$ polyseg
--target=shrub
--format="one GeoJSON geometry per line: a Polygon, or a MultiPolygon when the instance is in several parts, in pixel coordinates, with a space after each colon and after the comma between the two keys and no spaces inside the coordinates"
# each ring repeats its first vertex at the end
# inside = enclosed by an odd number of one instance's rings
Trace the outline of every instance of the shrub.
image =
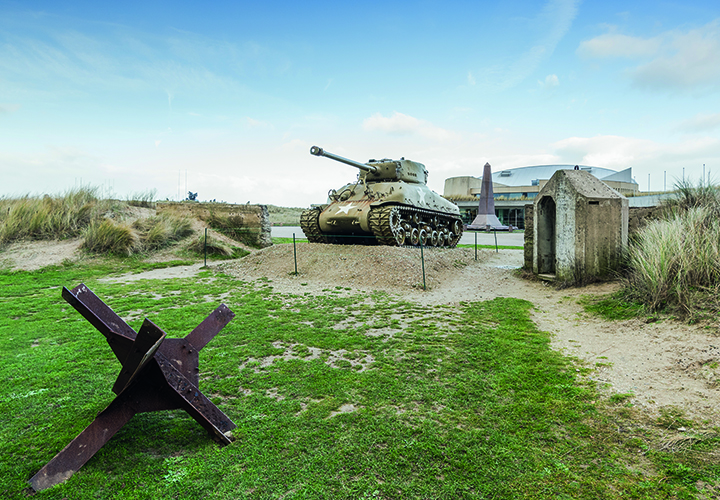
{"type": "Polygon", "coordinates": [[[135,230],[131,226],[121,223],[117,223],[109,219],[105,219],[101,221],[95,221],[90,224],[85,232],[85,240],[82,247],[94,253],[108,253],[116,255],[131,255],[138,245],[138,236],[135,230]]]}

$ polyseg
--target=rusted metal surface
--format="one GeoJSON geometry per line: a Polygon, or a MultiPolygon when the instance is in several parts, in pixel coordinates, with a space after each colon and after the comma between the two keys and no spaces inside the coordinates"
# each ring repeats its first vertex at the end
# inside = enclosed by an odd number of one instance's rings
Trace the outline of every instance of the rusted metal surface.
{"type": "Polygon", "coordinates": [[[36,492],[66,481],[78,470],[136,414],[141,413],[181,408],[187,412],[221,444],[231,443],[229,432],[237,426],[199,390],[199,351],[235,316],[226,305],[221,305],[184,338],[166,338],[166,333],[146,318],[138,333],[130,327],[87,287],[82,284],[71,290],[63,288],[62,297],[104,335],[122,367],[112,390],[118,395],[106,409],[99,413],[95,420],[28,481],[36,492]]]}

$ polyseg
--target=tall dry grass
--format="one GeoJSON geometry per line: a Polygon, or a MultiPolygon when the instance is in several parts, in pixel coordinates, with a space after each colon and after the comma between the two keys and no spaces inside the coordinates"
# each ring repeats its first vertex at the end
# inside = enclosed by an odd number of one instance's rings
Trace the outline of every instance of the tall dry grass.
{"type": "Polygon", "coordinates": [[[720,189],[710,185],[693,186],[685,183],[678,186],[678,196],[666,204],[665,218],[650,223],[637,234],[628,252],[628,272],[625,290],[629,297],[646,305],[652,312],[664,309],[683,314],[693,314],[699,310],[720,311],[720,189]]]}
{"type": "Polygon", "coordinates": [[[115,203],[109,200],[99,200],[97,196],[97,188],[82,187],[72,189],[61,195],[37,197],[26,196],[12,199],[8,198],[0,198],[0,244],[8,243],[20,239],[51,239],[78,236],[91,222],[101,214],[112,209],[115,203]]]}
{"type": "Polygon", "coordinates": [[[192,234],[191,221],[186,218],[163,216],[140,219],[131,225],[121,220],[128,205],[143,206],[150,204],[155,195],[154,191],[134,194],[127,202],[99,199],[98,188],[84,187],[69,190],[63,194],[54,196],[5,198],[0,198],[0,245],[23,239],[57,239],[84,236],[83,248],[94,253],[106,253],[118,255],[130,255],[134,253],[160,249],[192,234]]]}

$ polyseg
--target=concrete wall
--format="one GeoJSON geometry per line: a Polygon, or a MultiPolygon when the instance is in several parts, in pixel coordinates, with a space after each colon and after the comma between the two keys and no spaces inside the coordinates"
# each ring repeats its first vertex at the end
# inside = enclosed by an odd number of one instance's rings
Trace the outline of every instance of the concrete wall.
{"type": "Polygon", "coordinates": [[[272,245],[269,215],[266,205],[243,205],[219,203],[173,202],[159,202],[157,206],[157,214],[170,213],[182,216],[188,216],[196,218],[205,222],[213,215],[229,219],[234,224],[233,228],[241,230],[243,235],[243,242],[253,246],[264,247],[272,245]]]}
{"type": "Polygon", "coordinates": [[[607,277],[619,267],[628,237],[628,200],[587,172],[580,170],[562,170],[556,172],[548,183],[544,186],[534,204],[533,243],[533,271],[537,274],[554,274],[557,281],[577,284],[607,277]]]}
{"type": "MultiPolygon", "coordinates": [[[[628,210],[628,238],[632,239],[634,235],[650,221],[660,219],[662,210],[659,206],[647,207],[634,207],[630,206],[628,210]]],[[[532,272],[533,268],[534,238],[534,231],[530,230],[534,225],[534,205],[528,204],[524,206],[525,214],[525,220],[527,229],[524,234],[525,235],[524,246],[524,264],[523,268],[528,271],[532,272]]]]}
{"type": "Polygon", "coordinates": [[[531,204],[526,204],[524,208],[524,219],[526,228],[524,232],[524,264],[523,269],[532,273],[533,267],[534,234],[534,206],[531,204]]]}
{"type": "Polygon", "coordinates": [[[662,212],[662,208],[658,206],[654,206],[650,207],[629,207],[629,236],[631,237],[641,229],[649,222],[661,218],[662,212]]]}

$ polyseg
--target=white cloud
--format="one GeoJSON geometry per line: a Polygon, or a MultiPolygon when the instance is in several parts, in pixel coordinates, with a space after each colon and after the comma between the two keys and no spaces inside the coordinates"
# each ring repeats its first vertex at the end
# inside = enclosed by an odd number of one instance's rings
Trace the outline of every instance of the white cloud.
{"type": "Polygon", "coordinates": [[[17,104],[6,104],[0,103],[0,114],[6,114],[12,113],[18,110],[21,106],[17,104]]]}
{"type": "Polygon", "coordinates": [[[473,86],[476,84],[476,80],[472,73],[473,72],[468,72],[467,79],[469,85],[473,86]]]}
{"type": "Polygon", "coordinates": [[[538,84],[543,88],[548,89],[559,86],[560,85],[559,78],[554,74],[550,74],[552,75],[547,75],[544,81],[538,81],[538,84]]]}
{"type": "Polygon", "coordinates": [[[701,132],[711,130],[720,127],[720,113],[713,114],[699,114],[680,123],[677,128],[682,131],[687,132],[701,132]]]}
{"type": "Polygon", "coordinates": [[[645,39],[616,33],[607,33],[581,43],[576,52],[579,55],[586,58],[610,58],[614,57],[635,58],[651,56],[656,54],[660,48],[662,43],[661,37],[654,37],[649,39],[645,39]]]}
{"type": "Polygon", "coordinates": [[[611,32],[582,42],[577,50],[578,55],[590,58],[638,58],[644,60],[639,65],[628,70],[627,74],[635,86],[665,90],[681,90],[715,88],[720,87],[720,20],[714,20],[704,26],[686,31],[675,30],[667,31],[651,38],[643,38],[624,35],[611,32]]]}
{"type": "Polygon", "coordinates": [[[695,164],[701,164],[703,158],[716,159],[720,156],[720,139],[714,138],[704,138],[688,140],[676,143],[656,142],[651,140],[617,136],[597,136],[593,137],[573,137],[561,140],[550,145],[561,162],[566,163],[584,164],[615,169],[621,169],[629,166],[640,167],[656,172],[667,168],[695,164]]]}
{"type": "Polygon", "coordinates": [[[458,138],[457,134],[451,131],[436,126],[427,121],[397,112],[393,112],[392,116],[386,117],[379,113],[376,113],[363,121],[363,128],[368,131],[380,131],[395,135],[417,135],[427,139],[439,141],[445,141],[458,138]]]}

